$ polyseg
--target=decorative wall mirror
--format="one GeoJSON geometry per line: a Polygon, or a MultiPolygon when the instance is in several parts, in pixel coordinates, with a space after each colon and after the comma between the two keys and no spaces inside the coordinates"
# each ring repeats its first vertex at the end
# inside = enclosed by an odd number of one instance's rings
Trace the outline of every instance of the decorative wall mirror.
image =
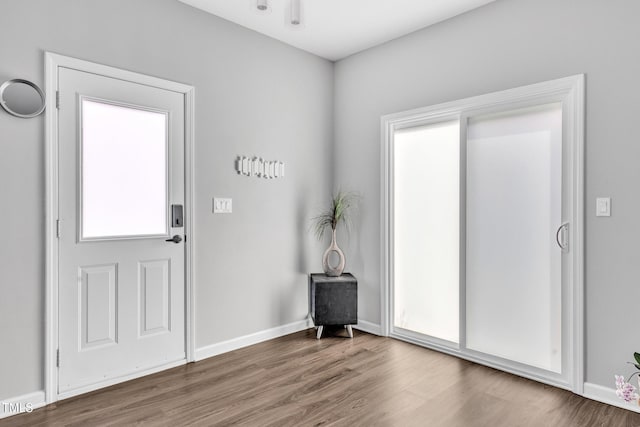
{"type": "Polygon", "coordinates": [[[35,84],[27,80],[19,79],[13,79],[5,82],[0,86],[0,106],[11,115],[22,118],[29,118],[38,116],[45,110],[45,96],[42,90],[35,84]]]}

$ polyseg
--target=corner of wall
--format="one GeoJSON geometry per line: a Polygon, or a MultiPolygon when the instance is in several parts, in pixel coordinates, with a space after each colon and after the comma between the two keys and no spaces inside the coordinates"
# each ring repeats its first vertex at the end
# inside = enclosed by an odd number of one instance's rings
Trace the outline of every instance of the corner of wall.
{"type": "Polygon", "coordinates": [[[381,325],[370,322],[364,320],[358,319],[357,325],[354,325],[353,328],[365,332],[375,335],[379,336],[383,336],[382,331],[381,325]]]}

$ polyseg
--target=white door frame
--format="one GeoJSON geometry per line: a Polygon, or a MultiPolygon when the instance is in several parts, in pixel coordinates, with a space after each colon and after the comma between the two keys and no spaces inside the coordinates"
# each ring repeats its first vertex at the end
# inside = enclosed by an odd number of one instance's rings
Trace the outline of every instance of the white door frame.
{"type": "MultiPolygon", "coordinates": [[[[58,155],[58,108],[59,102],[57,94],[59,68],[68,68],[150,86],[183,94],[185,103],[184,117],[185,123],[185,231],[185,338],[186,362],[195,362],[195,317],[194,272],[194,158],[194,87],[183,84],[53,53],[45,52],[46,113],[45,118],[46,174],[46,241],[45,346],[44,370],[45,376],[45,397],[47,405],[60,399],[58,392],[57,357],[58,343],[58,268],[59,256],[57,230],[59,186],[58,155]]],[[[150,370],[124,378],[117,378],[118,382],[151,373],[150,370]]]]}
{"type": "MultiPolygon", "coordinates": [[[[582,74],[564,78],[412,110],[383,116],[381,120],[381,227],[382,241],[380,257],[381,261],[381,330],[383,336],[393,336],[466,359],[560,387],[571,389],[576,394],[584,395],[584,94],[585,78],[582,74]],[[572,210],[570,240],[571,253],[569,278],[571,282],[569,300],[569,352],[570,368],[567,385],[546,381],[532,372],[517,366],[506,366],[485,357],[479,358],[461,348],[456,349],[433,342],[428,343],[410,336],[399,336],[393,333],[391,304],[393,304],[393,253],[392,249],[393,193],[392,185],[393,161],[393,136],[396,129],[422,124],[426,121],[457,117],[463,119],[475,111],[517,107],[523,105],[559,101],[563,104],[563,139],[569,142],[569,174],[573,182],[569,194],[562,195],[570,200],[572,210]]],[[[464,216],[466,201],[466,165],[461,170],[461,216],[464,216]]],[[[460,293],[461,311],[464,307],[464,286],[466,270],[462,256],[460,268],[461,286],[460,293]]],[[[466,159],[466,131],[461,133],[461,159],[466,159]]],[[[466,248],[466,237],[464,231],[466,218],[461,218],[461,248],[466,248]]]]}

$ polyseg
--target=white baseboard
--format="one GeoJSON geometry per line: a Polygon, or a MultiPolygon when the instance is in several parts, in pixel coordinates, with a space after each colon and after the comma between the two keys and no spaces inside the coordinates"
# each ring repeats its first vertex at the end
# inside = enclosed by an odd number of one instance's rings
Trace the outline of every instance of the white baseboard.
{"type": "Polygon", "coordinates": [[[591,383],[585,382],[584,385],[584,392],[583,396],[587,398],[621,408],[640,413],[640,407],[637,402],[626,402],[616,396],[615,389],[591,383]]]}
{"type": "Polygon", "coordinates": [[[354,327],[353,328],[372,334],[380,336],[382,335],[381,331],[381,327],[379,324],[375,324],[364,320],[359,319],[357,324],[352,326],[354,327]]]}
{"type": "Polygon", "coordinates": [[[7,399],[0,399],[0,419],[11,416],[20,414],[21,413],[30,412],[38,408],[45,406],[45,392],[43,390],[7,399]]]}
{"type": "Polygon", "coordinates": [[[198,361],[221,354],[238,349],[293,333],[301,331],[312,327],[312,322],[308,319],[299,321],[269,329],[210,345],[196,349],[195,354],[195,360],[198,361]]]}

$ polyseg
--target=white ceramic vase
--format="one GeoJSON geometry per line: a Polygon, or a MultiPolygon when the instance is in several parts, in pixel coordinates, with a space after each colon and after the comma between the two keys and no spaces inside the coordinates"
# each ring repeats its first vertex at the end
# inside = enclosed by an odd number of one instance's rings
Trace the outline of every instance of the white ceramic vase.
{"type": "Polygon", "coordinates": [[[323,269],[326,275],[333,277],[337,277],[341,275],[345,267],[345,258],[344,254],[337,244],[336,239],[336,230],[332,229],[332,235],[331,244],[324,253],[323,258],[323,269]],[[337,266],[331,266],[330,261],[331,253],[334,252],[338,255],[339,261],[337,266]]]}

